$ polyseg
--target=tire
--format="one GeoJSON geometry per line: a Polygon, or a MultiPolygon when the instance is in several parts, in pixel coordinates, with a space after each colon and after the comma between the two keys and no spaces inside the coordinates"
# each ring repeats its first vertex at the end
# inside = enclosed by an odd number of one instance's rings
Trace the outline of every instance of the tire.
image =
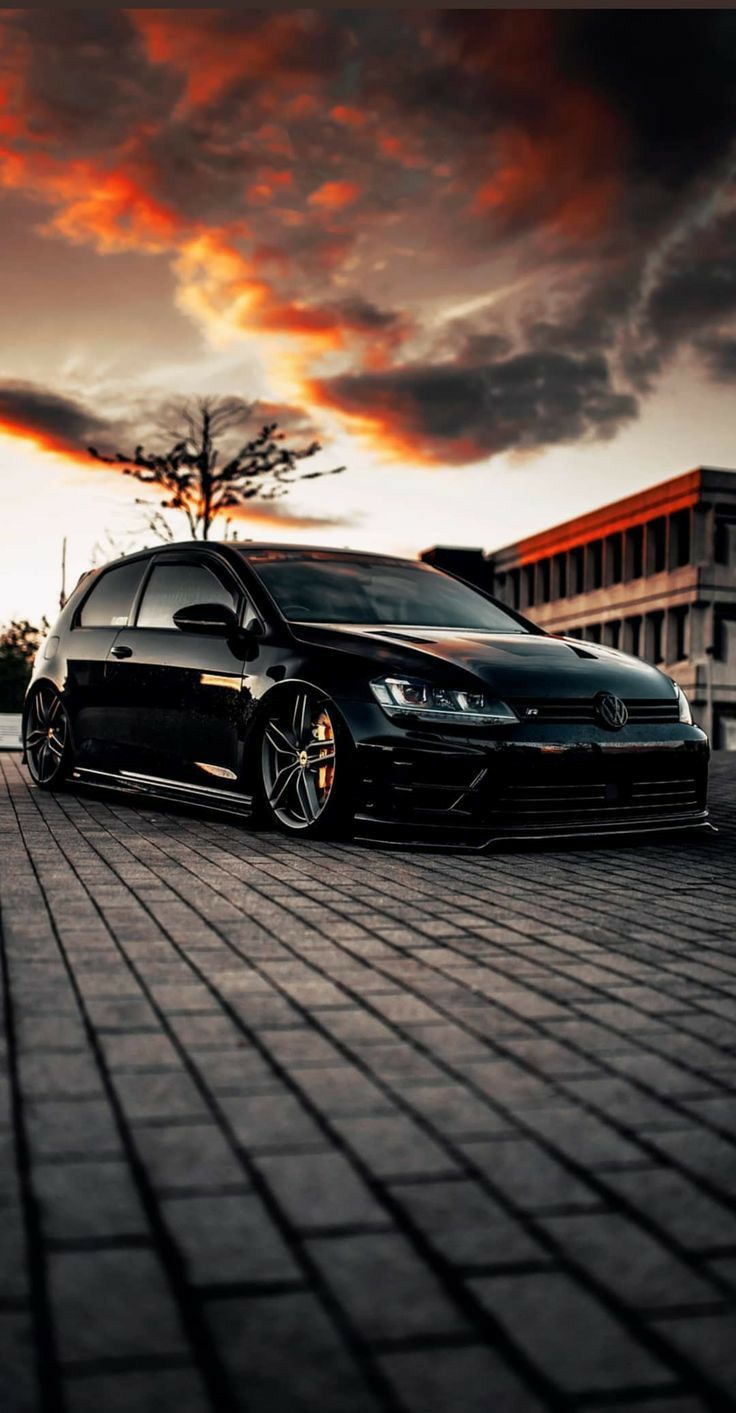
{"type": "Polygon", "coordinates": [[[61,788],[73,765],[73,752],[69,719],[60,694],[50,683],[43,683],[34,689],[28,700],[24,711],[22,736],[25,761],[34,782],[39,788],[51,790],[61,788]]]}
{"type": "Polygon", "coordinates": [[[352,769],[354,749],[351,737],[331,700],[312,687],[301,686],[276,693],[262,723],[257,766],[256,799],[256,817],[268,826],[275,827],[288,834],[314,838],[351,837],[353,822],[351,799],[352,769]]]}

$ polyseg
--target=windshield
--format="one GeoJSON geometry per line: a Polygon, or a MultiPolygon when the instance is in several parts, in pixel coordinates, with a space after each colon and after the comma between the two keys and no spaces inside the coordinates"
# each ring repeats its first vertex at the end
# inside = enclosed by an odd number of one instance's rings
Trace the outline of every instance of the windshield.
{"type": "Polygon", "coordinates": [[[481,631],[525,633],[527,629],[508,613],[467,586],[423,564],[344,556],[327,552],[254,549],[243,552],[287,620],[298,622],[395,625],[438,628],[460,628],[481,631]]]}

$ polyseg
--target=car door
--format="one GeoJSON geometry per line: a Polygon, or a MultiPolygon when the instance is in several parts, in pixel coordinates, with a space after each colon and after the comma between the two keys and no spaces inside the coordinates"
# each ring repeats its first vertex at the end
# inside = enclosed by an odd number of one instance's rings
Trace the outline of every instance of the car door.
{"type": "Polygon", "coordinates": [[[121,629],[110,649],[105,669],[108,685],[124,719],[121,750],[121,768],[157,779],[232,790],[237,779],[242,679],[246,648],[240,635],[217,636],[178,629],[173,618],[179,610],[198,604],[222,604],[234,610],[241,624],[249,609],[245,594],[226,565],[213,554],[184,553],[162,553],[153,559],[141,596],[134,625],[121,629]]]}
{"type": "Polygon", "coordinates": [[[71,723],[77,761],[88,768],[106,769],[113,762],[119,733],[118,704],[106,678],[105,667],[109,652],[122,627],[130,622],[137,593],[148,564],[149,556],[143,555],[114,565],[95,575],[75,612],[66,642],[66,701],[71,723]]]}

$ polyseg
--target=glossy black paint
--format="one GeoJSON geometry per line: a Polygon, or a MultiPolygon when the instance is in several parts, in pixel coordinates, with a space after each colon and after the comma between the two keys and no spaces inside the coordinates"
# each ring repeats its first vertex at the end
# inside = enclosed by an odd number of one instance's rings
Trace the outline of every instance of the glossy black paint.
{"type": "Polygon", "coordinates": [[[185,544],[149,551],[119,563],[140,567],[140,577],[127,624],[84,627],[79,616],[103,570],[94,571],[77,586],[37,659],[29,692],[41,681],[51,682],[62,695],[71,726],[77,778],[93,783],[141,789],[229,809],[247,809],[256,786],[262,717],[276,694],[295,683],[307,683],[331,699],[354,744],[353,799],[361,830],[431,841],[440,833],[480,845],[502,835],[589,834],[704,825],[706,818],[708,741],[699,728],[678,722],[672,682],[655,668],[604,647],[550,636],[514,614],[526,634],[287,622],[244,554],[231,544],[185,544]],[[515,706],[522,720],[509,727],[428,726],[390,721],[371,694],[369,681],[388,672],[413,675],[447,686],[480,689],[515,706]],[[143,627],[136,621],[146,583],[156,565],[206,565],[234,606],[219,628],[214,623],[143,627]],[[623,729],[612,733],[593,717],[592,702],[603,691],[627,702],[631,717],[623,729]]]}

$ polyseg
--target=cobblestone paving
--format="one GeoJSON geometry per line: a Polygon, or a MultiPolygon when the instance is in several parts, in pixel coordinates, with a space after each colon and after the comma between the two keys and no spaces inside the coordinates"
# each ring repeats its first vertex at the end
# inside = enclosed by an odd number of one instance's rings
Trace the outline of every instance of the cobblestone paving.
{"type": "Polygon", "coordinates": [[[3,994],[6,1046],[0,1060],[0,1409],[92,1413],[228,1413],[506,1413],[510,1410],[631,1408],[678,1413],[736,1407],[736,891],[736,761],[721,757],[713,774],[717,838],[475,856],[298,843],[210,818],[68,792],[52,798],[32,789],[15,756],[2,756],[3,994]]]}

